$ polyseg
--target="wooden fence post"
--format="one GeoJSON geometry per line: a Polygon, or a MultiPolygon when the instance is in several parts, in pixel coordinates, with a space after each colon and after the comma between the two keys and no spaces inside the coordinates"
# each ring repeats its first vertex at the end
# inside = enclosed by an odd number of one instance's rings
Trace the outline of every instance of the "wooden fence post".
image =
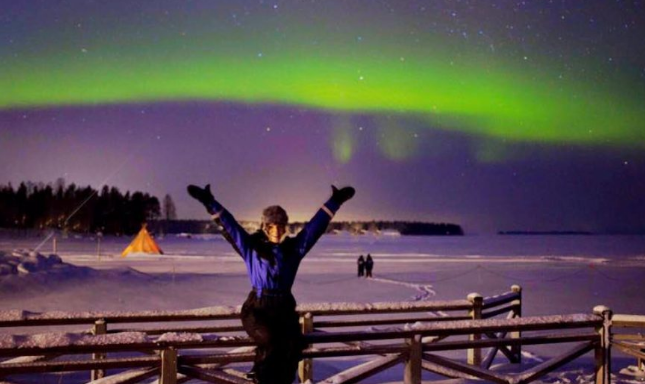
{"type": "MultiPolygon", "coordinates": [[[[467,296],[468,301],[470,301],[472,305],[471,309],[469,311],[469,316],[474,320],[481,319],[482,315],[483,297],[478,293],[472,293],[467,296]]],[[[472,348],[468,350],[468,354],[467,358],[468,364],[480,366],[482,361],[481,350],[480,348],[472,348]]],[[[472,334],[469,336],[469,340],[481,340],[481,334],[472,334]]]]}
{"type": "MultiPolygon", "coordinates": [[[[298,374],[299,380],[302,384],[308,381],[313,381],[313,363],[312,359],[303,359],[299,362],[298,369],[298,374]]],[[[314,331],[313,323],[313,316],[309,311],[300,317],[301,332],[302,330],[303,336],[314,331]]],[[[310,347],[310,344],[305,347],[310,347]]]]}
{"type": "MultiPolygon", "coordinates": [[[[92,335],[102,335],[107,333],[107,325],[104,319],[100,319],[95,321],[92,331],[92,335]]],[[[96,369],[91,371],[91,379],[92,381],[100,379],[105,377],[105,370],[101,369],[96,369]]],[[[106,353],[92,353],[92,360],[101,360],[106,358],[106,353]]]]}
{"type": "Polygon", "coordinates": [[[177,364],[177,352],[174,348],[170,347],[161,351],[161,370],[159,384],[177,384],[177,373],[178,369],[177,364]]]}
{"type": "Polygon", "coordinates": [[[603,324],[596,329],[600,337],[600,341],[596,347],[595,352],[595,362],[596,384],[610,384],[611,368],[611,326],[612,310],[605,306],[596,306],[593,310],[594,314],[602,316],[603,320],[603,324]]]}
{"type": "MultiPolygon", "coordinates": [[[[522,316],[522,290],[521,286],[517,285],[512,285],[510,290],[518,295],[518,299],[514,300],[511,304],[513,305],[514,317],[521,318],[522,316]]],[[[517,344],[511,346],[510,350],[515,359],[512,363],[520,364],[522,356],[521,353],[521,345],[517,344]]],[[[510,339],[521,339],[521,331],[510,332],[510,339]]]]}
{"type": "Polygon", "coordinates": [[[422,344],[420,335],[414,335],[410,338],[406,339],[406,343],[409,347],[408,357],[405,364],[404,377],[404,384],[421,384],[422,364],[422,344]]]}

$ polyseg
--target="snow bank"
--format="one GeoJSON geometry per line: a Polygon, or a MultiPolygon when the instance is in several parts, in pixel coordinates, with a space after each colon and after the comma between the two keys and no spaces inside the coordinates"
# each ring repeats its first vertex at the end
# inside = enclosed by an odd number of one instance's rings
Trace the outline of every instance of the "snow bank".
{"type": "Polygon", "coordinates": [[[64,264],[59,256],[55,254],[43,255],[37,252],[21,249],[13,251],[10,256],[4,253],[0,253],[0,276],[13,275],[25,275],[37,272],[50,270],[56,268],[63,268],[72,267],[68,264],[64,264]]]}

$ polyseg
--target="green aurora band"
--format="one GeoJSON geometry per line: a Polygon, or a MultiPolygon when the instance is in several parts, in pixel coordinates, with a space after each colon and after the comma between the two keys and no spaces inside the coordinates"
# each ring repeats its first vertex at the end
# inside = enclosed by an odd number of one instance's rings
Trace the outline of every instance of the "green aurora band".
{"type": "MultiPolygon", "coordinates": [[[[0,63],[0,109],[5,109],[191,100],[208,100],[292,105],[331,111],[340,115],[366,113],[384,117],[397,116],[424,121],[428,127],[462,131],[496,139],[519,141],[641,147],[645,144],[645,109],[641,107],[645,96],[641,90],[629,85],[633,79],[623,73],[604,78],[602,71],[588,70],[585,76],[568,75],[559,80],[557,66],[542,55],[527,62],[507,55],[493,54],[480,47],[468,47],[467,43],[427,38],[423,48],[402,44],[400,36],[383,34],[372,39],[380,43],[350,44],[340,31],[318,39],[315,51],[308,43],[313,37],[312,27],[291,27],[305,32],[278,41],[273,35],[192,30],[185,36],[159,32],[131,41],[132,31],[125,31],[109,40],[104,35],[83,41],[68,36],[71,32],[61,31],[51,39],[67,42],[58,46],[47,46],[48,39],[42,35],[36,47],[13,56],[5,55],[0,63]]],[[[351,157],[351,136],[336,132],[340,142],[336,157],[345,161],[351,157]]],[[[406,149],[395,142],[387,145],[385,151],[395,160],[406,149]]]]}

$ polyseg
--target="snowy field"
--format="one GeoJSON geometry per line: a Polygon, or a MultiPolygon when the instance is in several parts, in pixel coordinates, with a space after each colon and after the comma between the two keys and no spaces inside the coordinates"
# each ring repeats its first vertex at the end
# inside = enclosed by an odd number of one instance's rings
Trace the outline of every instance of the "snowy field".
{"type": "MultiPolygon", "coordinates": [[[[324,237],[302,263],[293,291],[299,303],[331,302],[362,302],[463,299],[473,291],[486,296],[508,291],[513,283],[523,286],[523,316],[580,313],[590,313],[593,307],[600,304],[608,306],[616,313],[645,314],[645,236],[475,236],[453,237],[390,237],[329,235],[324,237]],[[356,278],[356,257],[370,252],[375,261],[374,279],[356,278]]],[[[191,309],[212,306],[241,304],[249,291],[249,283],[241,260],[220,237],[188,239],[168,236],[157,240],[165,255],[131,255],[123,259],[120,254],[131,238],[103,238],[100,244],[93,238],[57,239],[57,253],[64,262],[92,268],[98,273],[36,273],[0,277],[0,310],[21,309],[30,311],[149,310],[191,309]]],[[[52,253],[53,241],[42,236],[16,236],[0,235],[0,251],[8,253],[17,248],[32,249],[40,245],[39,253],[52,253]]],[[[545,382],[587,381],[593,356],[590,354],[561,369],[564,373],[548,377],[545,382]]],[[[534,364],[559,352],[553,346],[526,347],[525,364],[534,364]]],[[[617,373],[635,361],[615,352],[613,370],[620,382],[638,382],[634,377],[617,373]]],[[[366,382],[371,383],[401,380],[401,369],[395,367],[366,382]]],[[[345,364],[342,360],[317,365],[316,375],[332,374],[345,364]]]]}

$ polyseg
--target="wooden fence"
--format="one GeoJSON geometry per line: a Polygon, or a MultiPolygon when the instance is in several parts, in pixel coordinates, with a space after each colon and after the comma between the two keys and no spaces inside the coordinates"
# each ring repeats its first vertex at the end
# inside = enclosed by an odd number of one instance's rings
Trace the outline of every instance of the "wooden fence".
{"type": "MultiPolygon", "coordinates": [[[[499,383],[528,383],[591,351],[595,351],[596,383],[609,384],[610,360],[611,311],[604,307],[597,307],[594,314],[585,314],[521,318],[521,288],[515,285],[510,292],[487,298],[472,293],[466,300],[438,302],[302,305],[298,307],[308,347],[299,368],[300,381],[313,379],[314,360],[342,356],[373,356],[370,360],[320,381],[324,383],[355,383],[398,364],[403,365],[403,383],[420,383],[422,370],[453,378],[479,379],[499,383]],[[514,363],[521,362],[521,345],[577,343],[563,354],[520,373],[502,373],[489,369],[498,354],[514,363]],[[465,356],[451,358],[438,354],[447,351],[463,351],[465,356]]],[[[33,314],[20,311],[0,312],[0,328],[93,324],[92,332],[82,333],[49,333],[38,335],[0,335],[0,358],[8,359],[0,363],[0,377],[47,372],[91,371],[93,383],[137,383],[157,375],[161,384],[185,382],[194,379],[215,383],[250,383],[235,367],[236,363],[253,361],[253,342],[241,332],[240,322],[224,324],[239,317],[239,308],[214,307],[195,311],[82,314],[56,313],[33,314]],[[144,323],[182,323],[186,321],[208,322],[191,327],[169,325],[147,329],[144,323]],[[104,377],[108,369],[114,370],[111,376],[104,377]]],[[[645,327],[644,317],[616,315],[613,327],[645,327]]],[[[619,345],[640,359],[644,357],[637,340],[623,336],[619,345]]]]}

